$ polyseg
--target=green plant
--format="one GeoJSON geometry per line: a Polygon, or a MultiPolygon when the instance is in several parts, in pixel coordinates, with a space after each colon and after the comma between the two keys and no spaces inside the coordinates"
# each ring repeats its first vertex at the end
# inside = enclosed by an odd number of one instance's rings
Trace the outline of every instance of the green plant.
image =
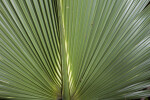
{"type": "Polygon", "coordinates": [[[72,100],[124,100],[150,96],[150,90],[141,90],[150,86],[150,30],[150,6],[146,6],[150,0],[0,0],[0,97],[17,100],[53,100],[57,99],[72,100]]]}

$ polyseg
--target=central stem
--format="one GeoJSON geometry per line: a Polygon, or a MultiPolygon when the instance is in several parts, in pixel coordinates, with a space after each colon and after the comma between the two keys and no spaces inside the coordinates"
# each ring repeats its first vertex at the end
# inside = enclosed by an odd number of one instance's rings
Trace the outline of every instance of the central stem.
{"type": "Polygon", "coordinates": [[[64,21],[64,17],[62,7],[62,0],[58,0],[58,4],[59,10],[58,14],[59,18],[60,35],[61,52],[61,60],[62,74],[62,96],[63,100],[70,100],[69,83],[68,71],[67,58],[67,51],[65,47],[66,47],[65,40],[65,34],[64,21]]]}

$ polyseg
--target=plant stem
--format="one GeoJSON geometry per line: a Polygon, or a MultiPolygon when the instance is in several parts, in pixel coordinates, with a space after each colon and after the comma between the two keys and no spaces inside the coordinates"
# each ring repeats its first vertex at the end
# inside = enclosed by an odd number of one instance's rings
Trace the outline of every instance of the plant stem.
{"type": "Polygon", "coordinates": [[[67,57],[67,52],[65,48],[65,34],[64,21],[63,17],[62,4],[62,0],[58,0],[58,4],[57,2],[59,9],[58,8],[59,12],[58,10],[59,21],[60,35],[61,50],[61,60],[62,74],[62,96],[63,100],[70,100],[69,83],[68,72],[67,57]]]}

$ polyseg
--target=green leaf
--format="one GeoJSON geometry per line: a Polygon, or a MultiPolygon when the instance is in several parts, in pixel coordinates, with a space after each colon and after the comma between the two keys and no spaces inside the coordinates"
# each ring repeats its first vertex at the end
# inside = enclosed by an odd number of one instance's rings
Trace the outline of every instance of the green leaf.
{"type": "Polygon", "coordinates": [[[150,5],[147,6],[150,0],[0,0],[0,98],[5,98],[17,100],[55,100],[59,99],[70,100],[114,100],[133,99],[150,96],[150,90],[142,90],[150,86],[150,18],[150,5]]]}

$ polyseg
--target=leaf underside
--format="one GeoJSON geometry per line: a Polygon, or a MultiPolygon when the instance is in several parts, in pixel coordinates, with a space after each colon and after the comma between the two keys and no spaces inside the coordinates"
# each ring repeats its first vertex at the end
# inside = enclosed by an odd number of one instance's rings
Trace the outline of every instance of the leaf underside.
{"type": "Polygon", "coordinates": [[[142,90],[145,88],[150,87],[150,5],[146,7],[146,6],[150,0],[0,0],[0,98],[5,98],[17,100],[56,100],[63,97],[67,93],[69,94],[67,99],[76,100],[124,100],[133,99],[150,96],[150,90],[142,90]]]}

